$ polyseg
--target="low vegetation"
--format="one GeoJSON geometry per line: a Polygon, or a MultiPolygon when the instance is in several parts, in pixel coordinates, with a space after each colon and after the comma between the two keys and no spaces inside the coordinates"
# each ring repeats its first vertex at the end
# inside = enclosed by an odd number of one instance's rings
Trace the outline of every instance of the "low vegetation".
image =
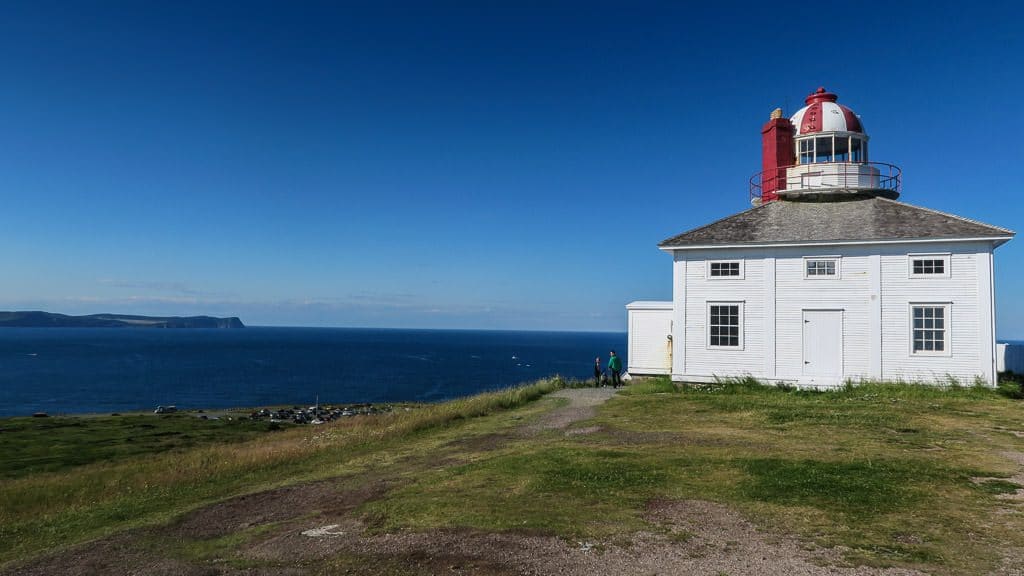
{"type": "MultiPolygon", "coordinates": [[[[185,511],[229,496],[291,483],[361,470],[353,462],[361,456],[378,453],[390,443],[400,447],[402,439],[415,439],[422,431],[439,430],[456,423],[517,407],[567,385],[561,378],[555,378],[532,384],[373,417],[355,418],[318,427],[298,427],[265,433],[250,441],[208,443],[189,449],[180,443],[174,451],[157,441],[144,441],[151,451],[123,447],[138,444],[133,433],[137,420],[112,417],[53,419],[50,435],[20,419],[5,420],[0,435],[6,445],[19,449],[0,453],[0,468],[13,471],[0,480],[0,563],[70,543],[105,535],[129,527],[167,520],[185,511]],[[94,430],[100,446],[88,449],[88,434],[80,435],[76,420],[86,430],[94,430]],[[54,472],[23,474],[28,470],[43,468],[54,472]],[[53,456],[35,459],[25,454],[48,454],[53,456]],[[66,442],[78,450],[61,448],[66,442]],[[105,453],[111,461],[100,460],[105,453]]],[[[217,429],[199,419],[180,416],[165,419],[138,416],[149,423],[180,434],[202,428],[205,440],[217,429]]],[[[257,429],[257,424],[242,430],[225,427],[227,440],[257,429]]]]}
{"type": "MultiPolygon", "coordinates": [[[[182,446],[156,453],[122,453],[112,462],[79,463],[10,474],[0,479],[0,562],[27,557],[54,546],[83,541],[132,526],[168,522],[188,510],[234,495],[317,478],[344,477],[356,483],[387,477],[396,480],[356,511],[371,533],[445,528],[538,533],[610,543],[626,543],[637,530],[658,531],[646,513],[652,500],[710,500],[738,509],[767,531],[794,534],[825,546],[844,545],[850,563],[907,566],[948,574],[983,574],[999,566],[1007,552],[1024,546],[1024,518],[1019,497],[1024,449],[1023,406],[1010,392],[977,387],[936,388],[868,383],[830,392],[775,389],[745,379],[700,386],[680,386],[663,379],[636,381],[599,408],[596,417],[572,425],[588,433],[567,434],[562,430],[524,434],[516,432],[558,405],[558,399],[535,400],[569,384],[554,378],[531,385],[391,414],[236,438],[235,443],[182,446]]],[[[191,559],[230,558],[234,545],[263,535],[261,527],[241,534],[175,545],[164,552],[191,559]]]]}
{"type": "Polygon", "coordinates": [[[159,416],[137,414],[122,416],[29,418],[12,418],[0,421],[0,450],[3,465],[0,469],[0,478],[16,478],[32,474],[61,471],[96,462],[118,462],[142,455],[182,450],[212,443],[229,443],[249,440],[282,425],[239,419],[204,420],[192,415],[182,414],[159,416]]]}

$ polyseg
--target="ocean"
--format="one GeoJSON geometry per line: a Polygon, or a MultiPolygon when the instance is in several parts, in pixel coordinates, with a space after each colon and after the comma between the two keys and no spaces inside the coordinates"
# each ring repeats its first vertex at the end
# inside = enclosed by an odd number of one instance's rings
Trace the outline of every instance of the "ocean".
{"type": "Polygon", "coordinates": [[[604,365],[612,348],[626,360],[626,333],[609,333],[248,327],[243,329],[0,328],[0,416],[28,415],[34,413],[99,413],[151,410],[158,405],[175,405],[180,409],[246,407],[270,405],[311,405],[318,396],[321,403],[438,401],[531,381],[556,374],[579,379],[591,377],[594,357],[600,356],[604,365]]]}

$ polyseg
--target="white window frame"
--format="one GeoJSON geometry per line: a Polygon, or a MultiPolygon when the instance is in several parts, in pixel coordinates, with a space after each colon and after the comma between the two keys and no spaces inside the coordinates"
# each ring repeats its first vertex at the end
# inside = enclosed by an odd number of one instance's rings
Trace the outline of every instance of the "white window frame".
{"type": "MultiPolygon", "coordinates": [[[[951,302],[911,302],[908,307],[909,353],[911,357],[948,357],[952,356],[951,345],[952,323],[952,306],[951,302]],[[939,308],[943,309],[943,350],[939,351],[931,350],[922,350],[918,351],[914,349],[914,308],[939,308]]],[[[921,328],[923,331],[927,328],[921,328]]]]}
{"type": "Polygon", "coordinates": [[[949,278],[951,275],[951,253],[918,253],[916,254],[908,254],[907,262],[908,268],[908,277],[912,279],[922,279],[949,278]],[[939,260],[943,261],[943,273],[926,273],[914,274],[914,260],[939,260]]]}
{"type": "Polygon", "coordinates": [[[745,326],[744,315],[744,301],[706,301],[705,328],[705,339],[706,349],[713,350],[725,350],[742,351],[745,345],[744,330],[745,326]],[[711,345],[711,310],[712,306],[738,306],[738,346],[720,345],[711,345]]]}
{"type": "Polygon", "coordinates": [[[841,278],[841,256],[805,256],[803,259],[803,275],[805,279],[812,280],[837,280],[841,278]],[[831,275],[812,275],[808,274],[808,263],[812,261],[831,261],[835,263],[835,274],[831,275]]]}
{"type": "Polygon", "coordinates": [[[730,260],[707,260],[705,266],[705,278],[708,280],[740,280],[744,279],[745,273],[745,267],[744,260],[740,259],[732,259],[730,260]],[[738,275],[713,276],[711,273],[712,263],[717,264],[738,264],[738,275]]]}
{"type": "Polygon", "coordinates": [[[796,141],[796,156],[798,165],[807,165],[814,164],[815,154],[815,145],[813,137],[811,138],[803,138],[796,141]],[[803,156],[806,154],[810,161],[804,161],[803,156]],[[809,145],[804,146],[805,143],[809,145]]]}
{"type": "Polygon", "coordinates": [[[868,138],[864,134],[853,132],[839,132],[828,136],[818,133],[812,133],[808,135],[798,137],[794,143],[796,165],[806,165],[832,163],[868,163],[867,148],[868,138]],[[818,138],[832,138],[832,154],[829,161],[817,162],[817,148],[816,143],[818,138]],[[848,159],[844,161],[836,161],[835,141],[846,140],[848,159]],[[861,157],[858,161],[853,159],[853,140],[860,141],[861,157]],[[804,161],[804,154],[809,156],[809,161],[804,161]]]}

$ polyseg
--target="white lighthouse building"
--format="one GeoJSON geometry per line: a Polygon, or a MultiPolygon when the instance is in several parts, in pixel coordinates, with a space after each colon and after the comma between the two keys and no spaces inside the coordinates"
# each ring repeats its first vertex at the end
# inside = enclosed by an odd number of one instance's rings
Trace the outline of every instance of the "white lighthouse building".
{"type": "Polygon", "coordinates": [[[787,120],[777,109],[762,129],[762,171],[750,180],[752,208],[664,240],[658,247],[673,256],[673,297],[671,302],[638,301],[627,305],[629,338],[628,371],[637,375],[669,375],[676,381],[707,382],[719,377],[750,376],[769,382],[825,387],[862,379],[971,384],[996,382],[996,358],[993,269],[993,250],[1013,237],[1011,230],[896,201],[901,192],[901,171],[895,166],[870,160],[869,138],[859,117],[834,95],[820,88],[805,99],[806,105],[787,120]]]}

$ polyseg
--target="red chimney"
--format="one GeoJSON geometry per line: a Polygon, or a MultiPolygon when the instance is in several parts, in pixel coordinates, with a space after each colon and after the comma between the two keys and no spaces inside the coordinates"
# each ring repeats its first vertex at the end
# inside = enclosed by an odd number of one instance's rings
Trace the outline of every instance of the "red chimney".
{"type": "Polygon", "coordinates": [[[761,197],[762,203],[778,199],[777,191],[786,189],[786,167],[795,164],[794,136],[795,128],[789,119],[782,117],[781,109],[777,109],[771,113],[771,119],[762,127],[762,154],[761,197]]]}

